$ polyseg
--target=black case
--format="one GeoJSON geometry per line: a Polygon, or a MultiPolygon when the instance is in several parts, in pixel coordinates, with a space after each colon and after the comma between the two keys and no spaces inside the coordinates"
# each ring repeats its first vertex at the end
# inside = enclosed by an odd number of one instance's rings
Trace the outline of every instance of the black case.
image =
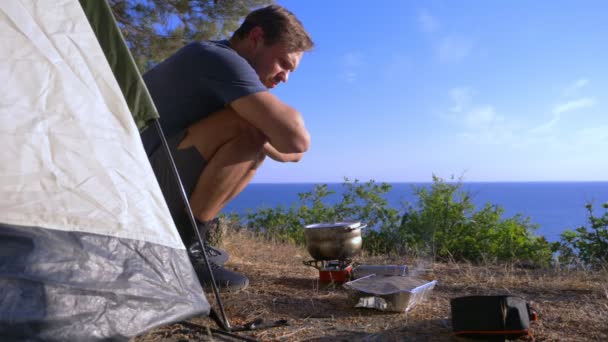
{"type": "Polygon", "coordinates": [[[486,339],[493,338],[498,339],[503,338],[514,338],[529,335],[530,323],[531,320],[536,320],[536,313],[529,306],[523,298],[515,296],[501,295],[503,296],[471,296],[454,298],[451,301],[452,326],[454,331],[458,336],[475,337],[486,339]]]}

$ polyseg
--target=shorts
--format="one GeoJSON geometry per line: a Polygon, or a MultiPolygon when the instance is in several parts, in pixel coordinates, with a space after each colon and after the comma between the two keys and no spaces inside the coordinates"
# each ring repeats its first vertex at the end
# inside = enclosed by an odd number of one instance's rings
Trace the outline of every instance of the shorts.
{"type": "MultiPolygon", "coordinates": [[[[149,159],[165,199],[175,223],[182,222],[185,215],[185,209],[183,200],[181,196],[179,187],[172,172],[170,162],[167,157],[164,147],[161,144],[157,149],[150,154],[149,159]]],[[[194,146],[183,149],[177,149],[178,145],[186,135],[186,130],[185,130],[167,139],[170,151],[179,173],[182,184],[188,197],[192,194],[200,175],[206,166],[207,162],[194,146]]]]}

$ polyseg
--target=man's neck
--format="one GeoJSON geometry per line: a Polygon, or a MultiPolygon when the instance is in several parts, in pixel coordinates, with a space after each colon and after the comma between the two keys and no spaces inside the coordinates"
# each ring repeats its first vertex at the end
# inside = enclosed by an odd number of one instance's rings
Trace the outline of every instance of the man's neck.
{"type": "Polygon", "coordinates": [[[250,53],[249,48],[246,41],[244,40],[233,37],[228,40],[229,44],[230,47],[234,50],[242,57],[247,60],[249,60],[250,53]]]}

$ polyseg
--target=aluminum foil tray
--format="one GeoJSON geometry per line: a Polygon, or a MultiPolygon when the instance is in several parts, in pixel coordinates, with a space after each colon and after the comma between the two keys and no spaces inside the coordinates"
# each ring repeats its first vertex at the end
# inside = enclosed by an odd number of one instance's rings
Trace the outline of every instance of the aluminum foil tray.
{"type": "Polygon", "coordinates": [[[344,284],[346,288],[356,291],[358,302],[355,307],[371,308],[383,311],[408,312],[418,304],[427,299],[438,281],[435,280],[431,281],[404,276],[377,276],[373,274],[344,284]]]}

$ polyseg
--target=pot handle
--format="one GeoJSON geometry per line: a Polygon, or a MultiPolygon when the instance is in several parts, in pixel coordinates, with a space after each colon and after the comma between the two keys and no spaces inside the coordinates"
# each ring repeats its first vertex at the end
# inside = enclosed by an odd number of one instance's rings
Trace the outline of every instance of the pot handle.
{"type": "Polygon", "coordinates": [[[367,227],[367,224],[361,224],[360,226],[356,227],[345,227],[345,230],[350,232],[351,231],[352,231],[356,229],[362,229],[367,227]]]}

